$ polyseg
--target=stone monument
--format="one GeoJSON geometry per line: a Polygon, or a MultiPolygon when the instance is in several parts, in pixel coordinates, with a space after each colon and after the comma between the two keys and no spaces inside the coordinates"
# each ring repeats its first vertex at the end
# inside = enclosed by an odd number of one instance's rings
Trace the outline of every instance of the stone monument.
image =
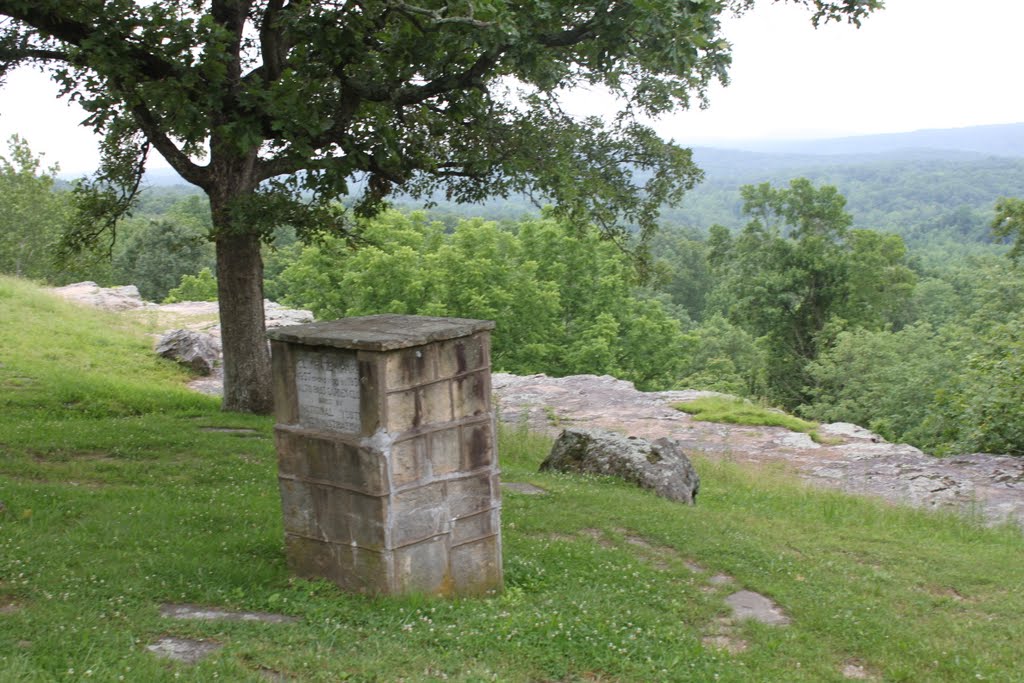
{"type": "Polygon", "coordinates": [[[502,589],[499,483],[494,416],[491,410],[489,339],[493,321],[397,315],[378,315],[280,328],[267,332],[272,343],[277,447],[288,567],[305,578],[325,578],[350,591],[386,594],[476,595],[502,589]]]}

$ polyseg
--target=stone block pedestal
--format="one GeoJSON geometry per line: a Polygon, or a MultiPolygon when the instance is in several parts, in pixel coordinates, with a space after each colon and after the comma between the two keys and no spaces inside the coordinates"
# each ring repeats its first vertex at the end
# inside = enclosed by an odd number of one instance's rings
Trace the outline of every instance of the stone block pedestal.
{"type": "Polygon", "coordinates": [[[499,476],[494,418],[491,408],[489,332],[495,326],[489,321],[397,315],[379,315],[270,330],[275,387],[275,436],[279,457],[279,476],[289,568],[302,577],[328,579],[346,589],[365,593],[461,595],[481,594],[502,589],[499,476]]]}

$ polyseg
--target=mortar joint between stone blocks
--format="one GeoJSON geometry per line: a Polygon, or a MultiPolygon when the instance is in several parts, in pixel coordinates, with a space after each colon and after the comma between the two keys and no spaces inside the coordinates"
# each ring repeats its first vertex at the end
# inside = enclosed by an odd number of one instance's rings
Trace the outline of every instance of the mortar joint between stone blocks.
{"type": "Polygon", "coordinates": [[[314,478],[285,474],[279,474],[277,479],[308,484],[313,484],[333,489],[346,491],[362,495],[371,498],[388,498],[390,494],[386,491],[375,493],[359,488],[344,485],[332,480],[325,480],[314,478]]]}
{"type": "Polygon", "coordinates": [[[442,423],[431,423],[401,431],[396,433],[396,444],[409,440],[413,438],[458,427],[473,426],[486,423],[493,418],[493,409],[488,412],[476,415],[471,415],[458,418],[442,423]]]}
{"type": "Polygon", "coordinates": [[[500,533],[489,533],[460,542],[456,544],[451,544],[450,549],[454,550],[455,549],[491,538],[500,538],[500,533]]]}
{"type": "MultiPolygon", "coordinates": [[[[387,551],[391,552],[403,549],[409,547],[437,540],[444,540],[449,539],[452,531],[448,530],[440,533],[425,536],[404,542],[400,544],[391,546],[388,547],[387,551]]],[[[464,545],[460,543],[459,545],[464,545]]]]}
{"type": "Polygon", "coordinates": [[[286,530],[285,535],[303,539],[338,548],[349,550],[354,548],[359,550],[384,556],[388,555],[393,549],[388,547],[378,548],[368,547],[360,544],[354,540],[350,541],[342,542],[320,537],[311,536],[292,530],[286,530]]]}
{"type": "Polygon", "coordinates": [[[385,393],[388,395],[421,388],[440,383],[463,379],[486,370],[490,369],[489,365],[461,372],[455,374],[418,383],[388,387],[385,393]]]}
{"type": "Polygon", "coordinates": [[[471,470],[461,470],[456,472],[445,474],[433,475],[405,484],[395,486],[391,489],[393,493],[403,493],[435,483],[455,481],[481,475],[488,473],[492,476],[500,475],[500,470],[492,469],[494,465],[487,465],[471,470]]]}

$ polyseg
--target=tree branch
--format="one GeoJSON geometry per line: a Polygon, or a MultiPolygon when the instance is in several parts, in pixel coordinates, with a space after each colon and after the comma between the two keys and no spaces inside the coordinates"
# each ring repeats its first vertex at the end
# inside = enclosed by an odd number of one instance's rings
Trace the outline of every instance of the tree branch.
{"type": "Polygon", "coordinates": [[[70,56],[66,53],[58,50],[41,48],[9,49],[0,48],[0,65],[13,64],[28,60],[39,61],[57,61],[70,62],[70,56]]]}
{"type": "Polygon", "coordinates": [[[208,191],[211,181],[209,169],[198,165],[193,162],[180,150],[160,127],[159,123],[144,104],[136,104],[131,111],[150,144],[164,157],[171,166],[183,179],[208,191]]]}
{"type": "MultiPolygon", "coordinates": [[[[50,9],[44,3],[29,3],[0,0],[0,14],[10,17],[28,26],[42,34],[79,48],[85,40],[96,30],[87,23],[73,19],[50,9]]],[[[132,41],[130,35],[122,35],[120,43],[127,51],[124,63],[137,65],[141,74],[152,79],[160,79],[177,75],[178,69],[176,65],[140,47],[132,41]]]]}
{"type": "Polygon", "coordinates": [[[463,90],[473,88],[482,89],[484,75],[498,63],[499,53],[489,52],[480,55],[472,66],[460,73],[444,76],[430,81],[423,85],[401,88],[389,98],[396,106],[404,106],[420,103],[437,95],[458,90],[463,90]]]}
{"type": "Polygon", "coordinates": [[[570,47],[585,41],[593,36],[601,13],[606,11],[609,20],[615,20],[617,15],[625,11],[626,7],[620,7],[618,11],[612,10],[612,3],[606,3],[601,7],[596,8],[591,18],[576,26],[559,32],[538,35],[537,41],[540,45],[547,48],[558,47],[570,47]]]}
{"type": "Polygon", "coordinates": [[[265,83],[271,83],[279,79],[283,71],[283,67],[287,54],[287,47],[284,42],[281,28],[276,25],[285,0],[270,0],[263,14],[260,29],[260,35],[261,51],[263,62],[261,77],[265,83]]]}
{"type": "Polygon", "coordinates": [[[468,5],[468,16],[453,16],[447,17],[439,10],[430,9],[410,4],[406,2],[393,0],[387,3],[389,7],[397,11],[408,15],[426,17],[432,23],[436,25],[453,24],[468,26],[473,28],[484,29],[493,27],[495,23],[475,19],[473,15],[473,6],[471,1],[468,5]]]}

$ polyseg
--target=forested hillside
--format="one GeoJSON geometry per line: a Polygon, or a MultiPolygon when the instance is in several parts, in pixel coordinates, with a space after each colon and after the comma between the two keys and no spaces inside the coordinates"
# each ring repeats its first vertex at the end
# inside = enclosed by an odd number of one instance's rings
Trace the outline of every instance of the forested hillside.
{"type": "MultiPolygon", "coordinates": [[[[997,200],[1024,187],[1024,160],[921,154],[900,158],[821,159],[802,156],[804,166],[789,167],[777,157],[721,151],[705,158],[708,181],[687,196],[682,208],[667,211],[662,229],[648,245],[603,240],[597,231],[573,226],[524,202],[496,202],[455,211],[448,205],[412,213],[407,206],[361,222],[355,241],[323,237],[304,245],[286,225],[277,230],[264,252],[266,295],[290,305],[309,308],[320,318],[388,312],[494,318],[494,369],[518,373],[611,374],[634,381],[642,389],[718,389],[798,412],[817,421],[851,421],[936,453],[979,451],[1024,454],[1024,272],[1005,245],[994,244],[993,219],[999,209],[998,241],[1018,241],[1024,225],[1024,202],[997,200]],[[501,220],[465,217],[469,211],[501,220]]],[[[89,278],[102,284],[136,284],[145,297],[154,300],[215,298],[206,198],[173,186],[147,189],[134,217],[118,224],[118,241],[63,265],[54,261],[71,214],[70,195],[22,144],[16,141],[0,167],[0,271],[57,284],[89,278]]]]}
{"type": "MultiPolygon", "coordinates": [[[[787,184],[792,178],[805,177],[817,184],[833,184],[846,199],[856,227],[900,234],[913,247],[955,244],[991,244],[993,240],[989,227],[997,198],[1024,194],[1024,123],[809,141],[779,142],[750,141],[743,149],[694,147],[693,158],[704,173],[704,181],[686,194],[680,206],[663,208],[662,221],[667,226],[692,228],[704,232],[717,223],[737,230],[745,224],[740,189],[745,184],[787,184]]],[[[493,220],[515,220],[538,213],[538,207],[525,196],[491,199],[481,204],[461,205],[448,202],[438,195],[429,215],[451,225],[460,218],[481,217],[493,220]]],[[[164,199],[197,190],[180,184],[180,179],[170,170],[155,170],[146,176],[152,188],[144,213],[164,199]]],[[[398,195],[393,203],[404,210],[421,209],[424,205],[398,195]]]]}
{"type": "MultiPolygon", "coordinates": [[[[817,184],[834,185],[846,198],[856,227],[896,233],[915,247],[952,243],[991,244],[993,240],[989,227],[997,198],[1024,194],[1024,158],[985,156],[974,153],[919,150],[880,154],[836,155],[776,154],[705,148],[696,148],[693,156],[705,173],[704,181],[688,193],[680,205],[663,209],[662,224],[672,227],[691,227],[703,232],[716,223],[738,230],[744,223],[740,186],[761,183],[786,184],[791,178],[805,177],[817,184]]],[[[538,207],[524,197],[512,197],[471,205],[459,205],[439,199],[428,209],[431,216],[450,224],[461,218],[478,217],[494,220],[515,220],[538,213],[538,207]]],[[[195,192],[191,187],[160,184],[168,178],[156,174],[143,213],[178,195],[195,192]]],[[[423,204],[398,196],[394,202],[397,207],[407,210],[423,209],[423,204]]]]}
{"type": "Polygon", "coordinates": [[[993,206],[999,197],[1019,195],[1024,189],[1024,158],[983,156],[972,153],[918,150],[887,154],[823,156],[754,153],[724,150],[696,149],[694,153],[699,165],[705,169],[706,180],[688,195],[680,207],[666,211],[664,220],[677,225],[706,226],[719,223],[735,229],[744,223],[739,189],[742,185],[766,182],[781,184],[797,177],[805,177],[817,184],[834,185],[848,199],[848,208],[854,217],[854,226],[900,234],[911,244],[922,245],[937,241],[965,241],[985,243],[992,240],[987,226],[991,222],[993,206]]]}

